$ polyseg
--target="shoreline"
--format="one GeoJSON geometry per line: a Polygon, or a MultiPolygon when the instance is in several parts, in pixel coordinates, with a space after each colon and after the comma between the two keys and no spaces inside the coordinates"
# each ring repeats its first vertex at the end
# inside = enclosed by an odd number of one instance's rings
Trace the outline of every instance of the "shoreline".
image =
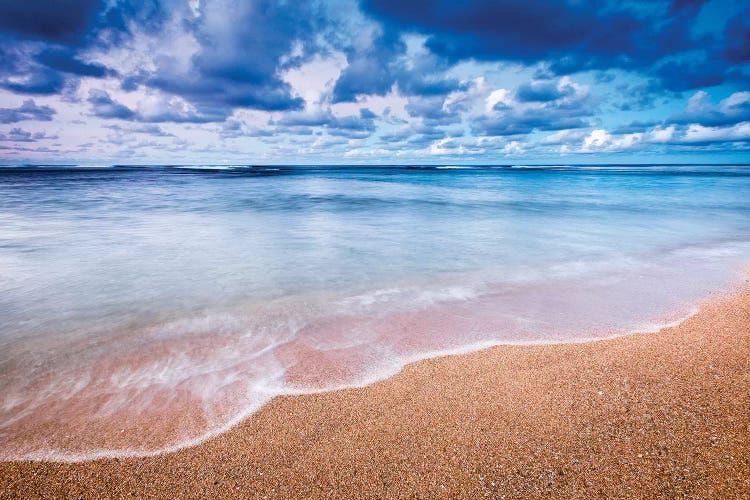
{"type": "Polygon", "coordinates": [[[132,493],[141,496],[229,496],[233,495],[320,496],[385,495],[474,496],[480,494],[517,496],[540,495],[569,496],[573,495],[670,496],[680,494],[750,496],[750,348],[750,292],[745,288],[707,300],[700,310],[675,326],[668,326],[655,333],[634,333],[586,342],[526,345],[498,345],[465,353],[432,357],[409,363],[391,377],[361,387],[299,395],[279,395],[229,430],[191,447],[146,457],[97,459],[80,462],[17,461],[0,463],[0,497],[48,495],[123,496],[132,493]]]}
{"type": "Polygon", "coordinates": [[[712,291],[704,298],[691,304],[689,314],[671,319],[654,320],[643,324],[641,328],[628,331],[582,337],[564,340],[551,339],[545,340],[500,341],[490,340],[457,348],[425,352],[404,361],[393,371],[357,383],[341,385],[323,389],[300,389],[273,395],[268,400],[233,419],[220,428],[178,444],[154,451],[147,451],[120,449],[98,449],[87,453],[65,452],[45,450],[29,453],[23,457],[8,459],[0,458],[0,464],[7,462],[26,462],[74,464],[102,460],[111,460],[152,458],[175,453],[201,445],[233,429],[260,411],[273,400],[280,397],[296,397],[367,388],[396,376],[409,366],[436,359],[467,355],[499,347],[531,347],[586,344],[618,339],[626,336],[655,334],[664,329],[676,327],[697,314],[707,305],[739,294],[740,287],[736,282],[729,291],[712,291]]]}

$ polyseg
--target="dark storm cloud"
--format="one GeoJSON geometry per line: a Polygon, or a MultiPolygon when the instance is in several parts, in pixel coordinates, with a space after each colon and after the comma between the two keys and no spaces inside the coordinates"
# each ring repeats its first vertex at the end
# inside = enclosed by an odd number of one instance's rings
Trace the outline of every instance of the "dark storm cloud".
{"type": "Polygon", "coordinates": [[[737,64],[750,62],[750,8],[747,8],[733,19],[728,22],[725,34],[726,45],[725,50],[725,55],[729,61],[737,64]]]}
{"type": "Polygon", "coordinates": [[[552,53],[619,54],[634,48],[633,36],[643,25],[638,19],[626,12],[598,13],[604,5],[601,1],[576,3],[545,0],[514,0],[499,2],[492,0],[475,0],[464,2],[452,2],[444,0],[424,0],[417,2],[406,2],[399,0],[365,0],[363,4],[366,11],[387,22],[396,23],[404,29],[415,29],[432,37],[427,44],[435,52],[457,60],[470,58],[483,59],[542,60],[552,53]]]}
{"type": "Polygon", "coordinates": [[[519,101],[524,102],[545,102],[554,101],[575,94],[575,88],[571,85],[566,85],[558,86],[558,82],[553,80],[544,80],[540,81],[533,81],[522,84],[517,90],[516,94],[519,101]]]}
{"type": "Polygon", "coordinates": [[[54,109],[47,105],[38,106],[33,99],[27,99],[18,108],[0,108],[0,123],[13,123],[25,120],[44,121],[51,121],[53,116],[56,112],[54,109]]]}
{"type": "MultiPolygon", "coordinates": [[[[136,1],[118,0],[0,0],[0,33],[16,39],[43,42],[56,46],[79,47],[86,45],[97,35],[106,32],[110,42],[117,43],[119,34],[127,34],[130,28],[130,23],[137,23],[139,29],[155,31],[161,28],[169,13],[179,3],[173,0],[140,0],[136,1]]],[[[98,40],[100,44],[107,40],[98,40]]]]}
{"type": "Polygon", "coordinates": [[[47,49],[36,55],[35,60],[49,68],[63,73],[98,78],[116,74],[114,71],[102,65],[93,63],[85,63],[77,58],[74,51],[67,49],[47,49]]]}
{"type": "Polygon", "coordinates": [[[103,30],[115,32],[106,13],[116,11],[118,7],[107,7],[107,2],[100,0],[60,0],[50,1],[32,0],[26,1],[0,0],[0,80],[0,87],[17,93],[47,95],[61,93],[77,86],[79,76],[99,78],[114,75],[114,71],[99,64],[85,62],[79,58],[79,53],[95,40],[102,45],[102,40],[97,40],[97,35],[103,30]]]}
{"type": "Polygon", "coordinates": [[[409,2],[398,0],[363,0],[363,9],[393,29],[416,31],[428,36],[427,45],[434,53],[454,61],[471,59],[492,61],[505,60],[527,63],[546,62],[554,74],[567,74],[589,69],[624,68],[653,73],[665,80],[669,89],[678,90],[722,83],[732,68],[728,61],[747,61],[748,16],[738,15],[728,26],[723,46],[714,38],[704,35],[694,37],[693,28],[704,1],[684,0],[639,3],[598,0],[583,2],[548,0],[471,0],[463,3],[444,0],[424,0],[409,2]],[[664,58],[690,50],[702,51],[702,60],[711,61],[696,66],[688,63],[662,63],[657,72],[655,65],[664,58]],[[687,71],[686,78],[679,78],[680,71],[687,71]]]}
{"type": "Polygon", "coordinates": [[[105,2],[98,0],[0,0],[0,31],[4,31],[22,38],[34,39],[63,44],[80,43],[85,36],[105,2]]]}
{"type": "Polygon", "coordinates": [[[65,77],[62,73],[37,62],[24,50],[0,36],[0,88],[17,93],[26,94],[47,95],[61,93],[66,85],[65,77]]]}
{"type": "Polygon", "coordinates": [[[699,60],[671,61],[660,65],[656,68],[655,73],[660,79],[664,87],[669,90],[678,91],[684,91],[704,87],[709,87],[721,84],[727,79],[728,70],[726,64],[719,60],[712,60],[703,59],[699,60]]]}

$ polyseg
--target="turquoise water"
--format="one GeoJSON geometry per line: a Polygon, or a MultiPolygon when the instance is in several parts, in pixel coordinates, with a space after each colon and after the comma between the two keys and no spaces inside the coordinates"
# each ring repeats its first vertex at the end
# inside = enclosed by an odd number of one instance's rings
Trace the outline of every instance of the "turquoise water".
{"type": "Polygon", "coordinates": [[[0,178],[0,458],[88,458],[100,455],[148,454],[190,444],[227,429],[276,395],[360,385],[391,375],[411,360],[501,343],[574,342],[650,329],[688,316],[707,295],[741,282],[750,251],[750,166],[695,166],[421,167],[2,167],[0,178]],[[171,421],[168,433],[159,422],[174,414],[191,416],[171,421]]]}

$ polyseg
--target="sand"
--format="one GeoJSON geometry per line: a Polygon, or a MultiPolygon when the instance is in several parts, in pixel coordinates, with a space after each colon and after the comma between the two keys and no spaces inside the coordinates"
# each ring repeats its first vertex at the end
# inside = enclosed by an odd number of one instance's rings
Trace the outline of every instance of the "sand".
{"type": "Polygon", "coordinates": [[[204,498],[227,497],[465,497],[527,498],[531,497],[750,498],[750,292],[714,301],[678,327],[593,343],[543,346],[501,346],[473,353],[417,362],[388,380],[363,388],[312,395],[278,397],[236,428],[194,448],[151,458],[101,460],[79,463],[6,462],[0,464],[0,497],[181,497],[204,498]]]}

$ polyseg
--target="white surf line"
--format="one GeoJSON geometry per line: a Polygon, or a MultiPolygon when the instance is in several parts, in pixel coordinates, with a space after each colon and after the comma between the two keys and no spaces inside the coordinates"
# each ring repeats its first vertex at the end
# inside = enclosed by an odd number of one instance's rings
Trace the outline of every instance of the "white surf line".
{"type": "MultiPolygon", "coordinates": [[[[337,385],[321,389],[310,389],[298,388],[285,391],[271,390],[258,386],[254,388],[256,393],[267,394],[268,398],[239,412],[226,423],[199,436],[158,450],[149,451],[126,449],[102,449],[84,453],[75,453],[56,450],[42,450],[26,453],[18,457],[2,457],[0,461],[46,462],[75,463],[105,459],[148,458],[173,453],[200,445],[211,439],[229,431],[250,417],[277,396],[299,396],[324,393],[350,389],[363,388],[388,379],[400,373],[406,366],[422,361],[444,357],[467,354],[498,346],[528,346],[582,344],[611,340],[637,334],[653,334],[665,329],[677,326],[699,313],[704,308],[694,304],[690,306],[691,312],[679,319],[663,323],[647,324],[647,329],[638,328],[602,336],[593,336],[562,340],[558,339],[544,339],[523,341],[493,340],[484,341],[452,349],[435,350],[412,356],[401,358],[399,362],[394,363],[394,369],[368,377],[355,383],[337,385]]],[[[741,287],[737,287],[726,293],[725,297],[739,292],[741,287]]],[[[704,299],[698,302],[707,305],[710,300],[704,299]]]]}

